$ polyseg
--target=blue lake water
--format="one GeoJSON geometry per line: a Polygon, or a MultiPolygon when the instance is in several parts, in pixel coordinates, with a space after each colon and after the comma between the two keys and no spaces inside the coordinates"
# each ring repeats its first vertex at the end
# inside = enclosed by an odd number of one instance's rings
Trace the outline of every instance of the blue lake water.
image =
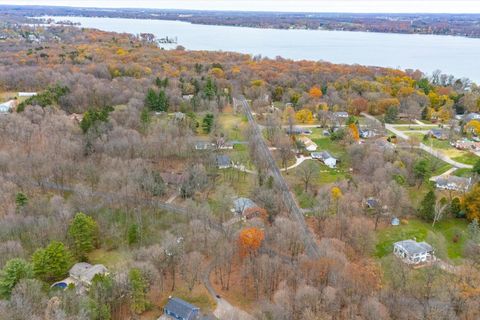
{"type": "MultiPolygon", "coordinates": [[[[438,69],[459,78],[466,77],[480,84],[480,39],[447,36],[398,34],[359,32],[311,30],[284,30],[190,24],[186,22],[176,21],[109,18],[64,17],[52,17],[56,20],[68,20],[81,23],[82,27],[95,28],[107,31],[134,33],[153,33],[157,38],[170,37],[177,37],[179,45],[192,50],[211,50],[232,51],[274,58],[278,56],[296,60],[321,60],[335,63],[356,64],[407,69],[419,69],[428,75],[438,69]]],[[[161,45],[168,49],[177,45],[161,45]]]]}

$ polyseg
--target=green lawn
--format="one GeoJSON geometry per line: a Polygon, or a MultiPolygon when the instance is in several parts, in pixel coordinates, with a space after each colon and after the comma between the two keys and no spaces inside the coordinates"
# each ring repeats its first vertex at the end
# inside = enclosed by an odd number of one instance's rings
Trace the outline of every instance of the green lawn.
{"type": "Polygon", "coordinates": [[[424,145],[430,146],[437,149],[443,149],[447,150],[449,149],[453,149],[453,148],[448,140],[440,140],[433,138],[429,138],[425,140],[422,139],[422,143],[426,144],[424,145]]]}
{"type": "Polygon", "coordinates": [[[470,165],[474,165],[480,158],[480,157],[477,156],[471,153],[466,153],[460,156],[454,157],[452,159],[459,162],[470,165]]]}
{"type": "MultiPolygon", "coordinates": [[[[438,243],[437,246],[441,246],[444,244],[446,252],[444,253],[451,259],[458,259],[462,257],[463,248],[466,236],[467,221],[462,219],[455,219],[446,219],[437,223],[433,228],[431,224],[418,219],[409,220],[407,225],[394,226],[390,226],[377,232],[378,242],[377,241],[375,256],[381,258],[391,253],[393,249],[393,243],[401,240],[412,239],[419,241],[424,241],[428,238],[433,239],[437,239],[438,243]],[[458,239],[455,243],[454,238],[458,235],[458,239]]],[[[435,247],[436,243],[430,243],[435,247]]]]}
{"type": "Polygon", "coordinates": [[[436,128],[438,128],[438,126],[425,126],[414,125],[410,126],[394,126],[394,128],[400,131],[410,131],[414,130],[425,131],[430,130],[436,128]]]}
{"type": "Polygon", "coordinates": [[[472,175],[472,170],[467,168],[459,168],[453,172],[453,175],[461,177],[471,177],[472,175]]]}

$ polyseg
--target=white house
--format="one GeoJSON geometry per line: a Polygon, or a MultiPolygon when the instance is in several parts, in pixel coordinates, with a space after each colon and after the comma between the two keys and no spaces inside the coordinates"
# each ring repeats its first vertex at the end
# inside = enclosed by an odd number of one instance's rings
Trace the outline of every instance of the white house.
{"type": "Polygon", "coordinates": [[[445,190],[449,190],[465,192],[468,191],[471,185],[471,178],[468,178],[460,177],[449,175],[450,176],[442,177],[438,178],[435,182],[436,182],[436,188],[438,189],[445,190]]]}
{"type": "Polygon", "coordinates": [[[35,92],[19,92],[18,95],[20,97],[30,97],[35,96],[38,94],[35,92]]]}
{"type": "Polygon", "coordinates": [[[69,277],[61,281],[55,283],[50,287],[54,288],[65,289],[71,284],[72,284],[77,288],[78,292],[84,292],[91,285],[93,278],[97,275],[108,275],[108,269],[104,265],[100,264],[93,265],[84,262],[80,262],[75,264],[69,271],[69,277]]]}
{"type": "Polygon", "coordinates": [[[321,151],[323,152],[312,152],[311,155],[312,159],[317,159],[321,161],[326,165],[331,168],[335,168],[336,167],[337,159],[333,157],[330,153],[326,151],[321,151]]]}
{"type": "Polygon", "coordinates": [[[301,137],[297,139],[304,144],[307,151],[311,151],[310,152],[318,150],[317,149],[317,145],[310,139],[306,137],[301,137]]]}
{"type": "Polygon", "coordinates": [[[11,100],[0,104],[0,113],[7,113],[14,108],[15,104],[15,101],[13,100],[11,100]]]}
{"type": "Polygon", "coordinates": [[[409,240],[404,240],[394,243],[394,248],[393,253],[398,257],[404,262],[408,264],[418,264],[428,262],[435,261],[436,258],[434,254],[434,250],[431,245],[425,242],[416,242],[415,240],[407,239],[409,240]]]}

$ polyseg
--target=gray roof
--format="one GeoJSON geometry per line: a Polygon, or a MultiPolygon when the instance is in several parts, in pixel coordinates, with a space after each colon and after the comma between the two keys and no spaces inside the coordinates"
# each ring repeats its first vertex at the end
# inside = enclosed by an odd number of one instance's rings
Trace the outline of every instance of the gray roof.
{"type": "Polygon", "coordinates": [[[466,123],[467,123],[472,120],[479,120],[480,118],[480,114],[476,113],[470,113],[466,115],[465,115],[464,119],[466,123]]]}
{"type": "Polygon", "coordinates": [[[336,159],[327,151],[323,151],[319,152],[312,152],[311,155],[313,157],[320,158],[324,160],[327,159],[331,158],[336,159]]]}
{"type": "Polygon", "coordinates": [[[87,270],[92,267],[92,265],[88,263],[82,262],[78,263],[76,263],[69,271],[70,276],[74,277],[79,279],[83,273],[87,270]]]}
{"type": "Polygon", "coordinates": [[[341,112],[336,112],[332,113],[335,115],[333,116],[340,117],[348,117],[348,112],[340,111],[341,112]]]}
{"type": "Polygon", "coordinates": [[[413,240],[409,239],[408,240],[404,240],[394,243],[396,244],[393,245],[402,247],[403,249],[407,251],[408,255],[413,255],[421,253],[433,251],[433,247],[427,243],[425,242],[417,242],[413,240]]]}
{"type": "Polygon", "coordinates": [[[165,312],[169,312],[173,313],[178,317],[182,319],[189,319],[187,320],[194,319],[194,318],[199,310],[199,308],[181,299],[173,297],[174,298],[170,298],[167,304],[164,308],[165,312]]]}
{"type": "Polygon", "coordinates": [[[218,166],[230,166],[231,164],[231,160],[229,156],[225,155],[218,155],[216,158],[216,162],[218,166]]]}
{"type": "Polygon", "coordinates": [[[78,263],[77,263],[70,269],[69,273],[71,277],[81,281],[90,283],[96,274],[104,274],[108,272],[107,268],[104,265],[100,264],[92,265],[88,263],[82,262],[78,263]]]}
{"type": "Polygon", "coordinates": [[[234,200],[234,208],[236,212],[242,213],[247,209],[258,206],[250,199],[241,197],[234,200]]]}
{"type": "Polygon", "coordinates": [[[460,177],[451,175],[450,175],[446,177],[439,177],[436,181],[436,186],[440,188],[458,189],[462,189],[467,190],[470,186],[471,182],[471,178],[460,177]]]}

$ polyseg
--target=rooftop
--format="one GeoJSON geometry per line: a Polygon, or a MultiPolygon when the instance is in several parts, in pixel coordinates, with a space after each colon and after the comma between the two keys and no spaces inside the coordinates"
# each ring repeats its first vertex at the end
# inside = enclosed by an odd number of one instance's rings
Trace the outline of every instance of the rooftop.
{"type": "Polygon", "coordinates": [[[406,251],[407,251],[409,255],[413,255],[421,253],[433,251],[433,247],[427,243],[425,242],[417,242],[414,240],[409,239],[407,240],[403,240],[395,243],[394,245],[396,246],[400,246],[406,251]]]}
{"type": "Polygon", "coordinates": [[[182,318],[183,319],[192,319],[195,315],[195,311],[199,311],[199,308],[179,298],[171,297],[168,302],[164,308],[166,312],[168,311],[173,313],[177,316],[182,318]]]}

